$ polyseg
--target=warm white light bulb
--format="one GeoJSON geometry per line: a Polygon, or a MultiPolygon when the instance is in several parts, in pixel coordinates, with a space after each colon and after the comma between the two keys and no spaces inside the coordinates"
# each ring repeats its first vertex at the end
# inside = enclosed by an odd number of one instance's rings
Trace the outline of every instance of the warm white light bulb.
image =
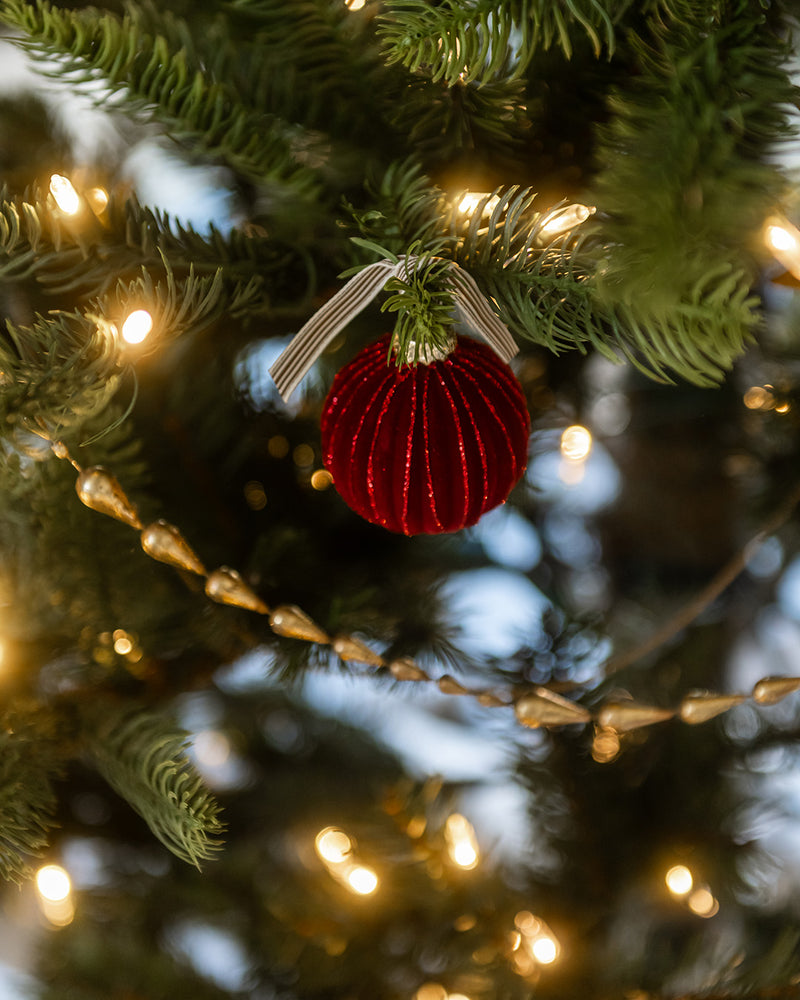
{"type": "Polygon", "coordinates": [[[592,434],[587,428],[581,425],[572,425],[564,430],[561,436],[560,447],[562,456],[571,462],[583,462],[591,452],[592,444],[592,434]]]}
{"type": "Polygon", "coordinates": [[[345,832],[337,828],[327,827],[318,833],[315,839],[315,848],[319,856],[323,861],[333,864],[339,864],[344,861],[351,852],[353,846],[351,840],[345,832]]]}
{"type": "Polygon", "coordinates": [[[542,936],[533,941],[531,948],[532,956],[541,964],[552,964],[556,959],[558,955],[558,947],[555,941],[548,936],[542,936]]]}
{"type": "Polygon", "coordinates": [[[565,206],[555,211],[540,228],[538,233],[539,237],[549,239],[571,230],[585,221],[597,210],[593,207],[580,204],[574,204],[565,206]]]}
{"type": "Polygon", "coordinates": [[[672,894],[679,896],[684,896],[692,889],[693,883],[693,877],[691,872],[685,865],[677,865],[670,868],[665,875],[665,880],[667,887],[672,894]]]}
{"type": "Polygon", "coordinates": [[[378,878],[375,872],[370,868],[363,866],[356,866],[347,874],[347,883],[354,892],[361,895],[369,895],[377,889],[378,883],[378,878]]]}
{"type": "Polygon", "coordinates": [[[123,323],[122,330],[122,337],[127,343],[134,344],[140,343],[146,338],[153,328],[153,319],[150,313],[145,310],[141,309],[130,313],[123,323]]]}
{"type": "Polygon", "coordinates": [[[41,897],[50,902],[60,902],[67,899],[71,891],[71,883],[68,873],[61,867],[57,865],[46,865],[38,870],[36,877],[36,887],[41,897]]]}
{"type": "Polygon", "coordinates": [[[73,215],[79,211],[80,207],[80,198],[69,179],[65,176],[58,174],[53,174],[50,179],[50,191],[59,209],[66,214],[73,215]]]}

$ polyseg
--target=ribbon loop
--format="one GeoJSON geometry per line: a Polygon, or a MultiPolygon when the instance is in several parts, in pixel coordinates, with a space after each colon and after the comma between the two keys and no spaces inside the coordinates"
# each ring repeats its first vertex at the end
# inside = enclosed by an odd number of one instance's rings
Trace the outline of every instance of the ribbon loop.
{"type": "MultiPolygon", "coordinates": [[[[369,265],[352,278],[327,301],[302,327],[269,370],[282,398],[287,400],[308,372],[313,364],[340,331],[377,296],[391,278],[400,277],[414,269],[420,257],[403,256],[395,263],[384,259],[369,265]]],[[[454,293],[456,306],[468,325],[481,335],[502,359],[507,362],[516,354],[518,349],[508,329],[491,309],[471,276],[461,270],[455,262],[451,262],[449,280],[454,293]]]]}

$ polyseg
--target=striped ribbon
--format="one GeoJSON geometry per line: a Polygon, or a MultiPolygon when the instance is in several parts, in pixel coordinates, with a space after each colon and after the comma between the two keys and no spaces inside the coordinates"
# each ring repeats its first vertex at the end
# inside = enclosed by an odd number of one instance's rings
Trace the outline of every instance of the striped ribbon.
{"type": "MultiPolygon", "coordinates": [[[[269,370],[282,398],[287,400],[325,349],[342,329],[377,296],[391,278],[407,275],[414,270],[421,258],[412,256],[401,256],[396,263],[384,260],[369,265],[352,278],[323,305],[297,333],[269,370]]],[[[507,328],[492,310],[474,280],[454,262],[450,262],[448,280],[454,294],[455,303],[463,321],[484,339],[504,361],[508,362],[519,350],[507,328]]]]}

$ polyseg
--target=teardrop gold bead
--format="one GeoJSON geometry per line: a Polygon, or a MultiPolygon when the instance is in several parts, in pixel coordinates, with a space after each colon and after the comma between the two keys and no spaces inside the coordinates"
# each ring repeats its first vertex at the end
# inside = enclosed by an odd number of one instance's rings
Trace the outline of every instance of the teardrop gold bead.
{"type": "Polygon", "coordinates": [[[115,477],[103,467],[96,466],[81,471],[76,482],[76,491],[82,503],[89,508],[112,517],[138,530],[142,527],[136,508],[127,497],[115,477]]]}
{"type": "Polygon", "coordinates": [[[512,703],[507,699],[491,691],[480,691],[476,696],[476,700],[482,705],[488,707],[507,707],[512,703]]]}
{"type": "Polygon", "coordinates": [[[589,711],[579,705],[552,692],[548,688],[538,687],[532,691],[527,692],[514,702],[514,707],[518,721],[525,725],[533,728],[565,725],[590,722],[591,718],[589,711]]]}
{"type": "Polygon", "coordinates": [[[141,533],[141,545],[146,554],[154,559],[185,570],[201,575],[206,573],[204,566],[176,527],[163,520],[158,520],[145,527],[141,533]]]}
{"type": "Polygon", "coordinates": [[[727,695],[704,691],[697,691],[686,695],[681,702],[679,713],[681,720],[688,724],[698,724],[709,720],[725,712],[745,700],[747,696],[739,694],[731,694],[727,695]]]}
{"type": "Polygon", "coordinates": [[[270,627],[279,635],[317,643],[330,643],[330,638],[309,616],[298,607],[293,605],[281,605],[274,610],[270,616],[270,627]]]}
{"type": "Polygon", "coordinates": [[[210,573],[205,583],[205,594],[216,602],[249,610],[261,614],[269,614],[269,608],[261,599],[244,581],[239,573],[234,569],[222,566],[210,573]]]}
{"type": "Polygon", "coordinates": [[[472,693],[471,691],[450,675],[444,674],[437,680],[437,685],[442,693],[453,695],[467,695],[472,693]]]}
{"type": "Polygon", "coordinates": [[[332,640],[332,648],[343,661],[356,661],[378,667],[384,665],[383,658],[363,642],[352,636],[339,635],[332,640]]]}
{"type": "Polygon", "coordinates": [[[388,668],[394,678],[400,681],[425,681],[429,680],[429,675],[423,670],[409,657],[401,657],[389,663],[388,668]]]}
{"type": "Polygon", "coordinates": [[[598,714],[598,723],[601,728],[612,729],[619,733],[626,732],[660,722],[674,717],[675,711],[668,709],[662,709],[652,706],[644,705],[634,701],[609,702],[602,706],[598,714]]]}
{"type": "Polygon", "coordinates": [[[757,682],[752,693],[753,700],[762,705],[774,705],[790,694],[800,689],[800,678],[790,677],[768,677],[757,682]]]}

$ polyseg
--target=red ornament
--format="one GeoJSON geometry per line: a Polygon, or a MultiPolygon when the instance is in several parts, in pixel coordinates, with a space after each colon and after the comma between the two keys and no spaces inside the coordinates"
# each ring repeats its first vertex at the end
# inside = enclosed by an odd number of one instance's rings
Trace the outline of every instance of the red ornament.
{"type": "Polygon", "coordinates": [[[398,368],[388,357],[389,334],[360,352],[336,377],[324,405],[321,422],[323,460],[343,500],[361,516],[392,531],[407,534],[452,532],[476,523],[483,513],[504,502],[525,469],[530,421],[521,388],[509,366],[487,346],[469,338],[458,338],[456,347],[445,359],[398,368]]]}

